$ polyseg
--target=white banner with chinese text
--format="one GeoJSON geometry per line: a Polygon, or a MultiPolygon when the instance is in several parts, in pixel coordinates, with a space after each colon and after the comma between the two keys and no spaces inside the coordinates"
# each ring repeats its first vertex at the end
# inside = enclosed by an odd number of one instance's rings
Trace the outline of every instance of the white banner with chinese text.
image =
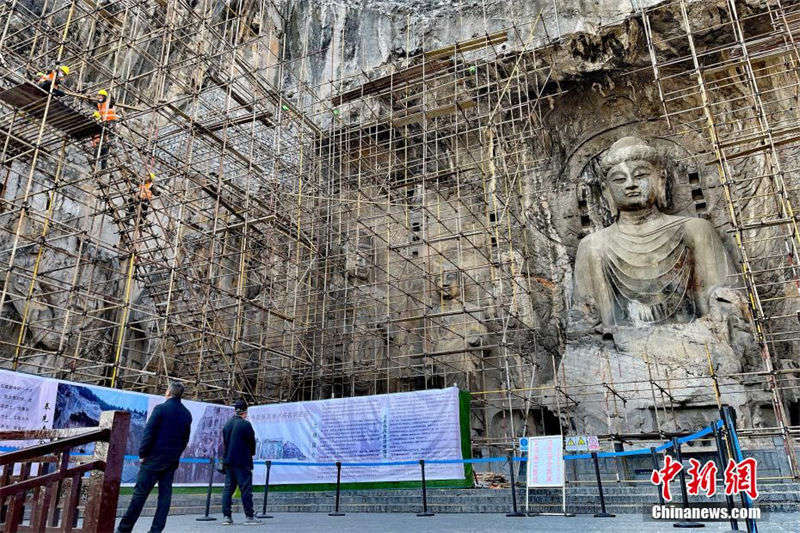
{"type": "MultiPolygon", "coordinates": [[[[295,462],[370,462],[379,463],[425,459],[462,459],[459,416],[458,388],[423,391],[259,406],[249,408],[248,415],[256,433],[257,443],[256,459],[295,462]]],[[[403,481],[420,479],[420,468],[418,464],[367,467],[345,466],[342,470],[342,482],[403,481]]],[[[280,466],[272,467],[269,484],[334,483],[336,479],[336,466],[280,466]]],[[[449,464],[426,464],[426,480],[464,478],[463,463],[449,464]]],[[[265,465],[255,465],[254,483],[264,483],[265,465]]]]}
{"type": "Polygon", "coordinates": [[[560,487],[564,485],[563,437],[559,435],[553,436],[529,437],[528,444],[527,476],[527,486],[531,488],[538,487],[560,487]]]}

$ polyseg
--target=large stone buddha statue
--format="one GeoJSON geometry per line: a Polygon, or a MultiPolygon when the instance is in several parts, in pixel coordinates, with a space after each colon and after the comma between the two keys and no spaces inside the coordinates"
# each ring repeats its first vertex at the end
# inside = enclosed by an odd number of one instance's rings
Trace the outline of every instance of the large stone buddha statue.
{"type": "Polygon", "coordinates": [[[709,313],[709,297],[714,289],[723,285],[728,272],[727,259],[721,240],[710,223],[703,219],[669,215],[662,212],[666,202],[665,163],[659,150],[637,137],[624,137],[613,144],[600,160],[604,176],[603,192],[612,210],[616,212],[616,221],[607,228],[591,234],[581,241],[576,254],[574,309],[588,317],[599,318],[603,332],[609,332],[618,326],[637,326],[662,323],[686,323],[709,313]]]}
{"type": "Polygon", "coordinates": [[[664,213],[667,206],[667,162],[663,151],[638,137],[623,137],[609,147],[599,162],[603,173],[603,195],[615,216],[613,224],[584,238],[578,245],[566,345],[558,373],[562,387],[579,400],[566,411],[577,432],[602,433],[689,429],[703,425],[716,417],[717,407],[708,376],[711,364],[724,394],[723,400],[746,417],[755,396],[736,379],[747,354],[758,353],[749,331],[746,302],[738,291],[725,286],[730,264],[719,235],[707,220],[664,213]]]}

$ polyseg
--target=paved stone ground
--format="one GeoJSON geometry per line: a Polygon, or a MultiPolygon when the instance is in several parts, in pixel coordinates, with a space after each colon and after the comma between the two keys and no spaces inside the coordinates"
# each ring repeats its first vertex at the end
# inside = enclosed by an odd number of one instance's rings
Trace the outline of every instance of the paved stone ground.
{"type": "MultiPolygon", "coordinates": [[[[390,513],[384,514],[355,513],[340,517],[330,517],[323,513],[276,513],[272,519],[263,520],[263,526],[243,526],[244,515],[234,514],[234,520],[239,525],[221,526],[219,519],[215,522],[198,522],[195,515],[170,516],[165,532],[218,533],[240,533],[261,530],[294,533],[316,533],[335,532],[352,533],[393,532],[412,533],[421,532],[442,533],[465,532],[486,532],[497,533],[527,531],[543,531],[549,533],[583,533],[608,531],[618,533],[653,533],[682,531],[673,527],[671,522],[646,521],[642,515],[621,515],[614,518],[596,519],[587,515],[572,517],[543,516],[528,518],[511,518],[496,514],[443,514],[425,518],[409,514],[390,513]]],[[[797,533],[800,529],[800,516],[796,513],[772,513],[758,523],[759,533],[797,533]]],[[[707,523],[706,527],[696,531],[731,531],[728,523],[707,523]]],[[[149,528],[151,517],[141,517],[133,533],[146,533],[149,528]]],[[[739,526],[744,531],[744,523],[739,526]]]]}

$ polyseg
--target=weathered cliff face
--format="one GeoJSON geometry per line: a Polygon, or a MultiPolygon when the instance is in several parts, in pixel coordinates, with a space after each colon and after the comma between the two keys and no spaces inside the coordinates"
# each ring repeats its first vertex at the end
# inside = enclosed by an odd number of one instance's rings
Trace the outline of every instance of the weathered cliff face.
{"type": "MultiPolygon", "coordinates": [[[[283,338],[279,350],[296,349],[296,361],[278,355],[256,371],[262,391],[285,401],[456,384],[472,390],[532,389],[551,380],[571,342],[577,380],[626,379],[609,368],[604,341],[590,330],[568,339],[576,249],[581,239],[608,226],[614,220],[602,193],[597,158],[618,138],[635,133],[656,140],[672,158],[667,177],[671,199],[667,214],[708,219],[734,262],[738,256],[716,168],[709,163],[709,143],[702,125],[677,137],[667,132],[643,27],[627,0],[559,2],[564,10],[555,14],[551,0],[497,2],[285,0],[271,19],[269,48],[282,56],[288,66],[275,75],[290,103],[313,110],[321,127],[317,213],[334,213],[313,221],[318,255],[297,266],[267,246],[249,249],[258,265],[248,276],[247,299],[261,298],[263,306],[246,308],[245,338],[258,339],[268,324],[283,338]],[[510,27],[509,37],[486,52],[459,57],[451,85],[360,98],[333,119],[312,106],[299,81],[323,100],[386,74],[420,64],[420,53],[510,27]],[[454,99],[463,104],[459,120],[438,115],[423,129],[413,112],[437,110],[454,99]],[[264,310],[309,316],[305,331],[293,338],[294,323],[264,310]],[[527,76],[510,76],[522,56],[527,76]],[[494,226],[500,219],[504,232],[498,244],[494,226]],[[374,129],[369,111],[385,123],[374,129]],[[359,192],[368,202],[354,209],[359,192]],[[391,114],[402,115],[402,126],[392,122],[391,114]]],[[[80,347],[82,356],[108,361],[112,353],[115,316],[96,294],[121,295],[124,260],[115,250],[118,239],[107,217],[86,217],[82,206],[66,198],[57,203],[54,216],[111,245],[98,250],[75,236],[64,237],[63,255],[46,254],[41,265],[58,284],[92,288],[52,297],[44,279],[32,289],[50,304],[30,311],[27,343],[50,366],[68,373],[57,356],[80,347]],[[60,268],[75,250],[85,258],[77,271],[60,268]],[[83,318],[74,331],[63,310],[83,318]],[[92,332],[93,343],[79,341],[83,330],[92,332]]],[[[704,372],[700,358],[686,365],[674,350],[663,352],[670,339],[692,345],[692,354],[705,354],[697,347],[722,339],[726,371],[759,369],[760,360],[746,318],[718,320],[701,332],[694,327],[661,330],[652,339],[636,331],[611,348],[623,347],[618,369],[634,351],[662,355],[666,366],[697,373],[704,372]]],[[[200,30],[172,49],[180,82],[159,86],[159,78],[136,82],[149,99],[162,94],[184,113],[206,112],[199,100],[219,104],[226,92],[213,86],[229,64],[179,61],[189,48],[206,54],[210,46],[200,30]]],[[[162,337],[152,311],[157,305],[142,288],[149,280],[137,279],[131,293],[137,312],[131,317],[125,364],[141,369],[154,360],[172,373],[192,375],[197,369],[175,366],[181,349],[179,340],[162,337]]],[[[522,393],[503,405],[478,411],[472,427],[483,437],[508,440],[527,426],[541,429],[554,421],[550,412],[535,417],[522,393]]],[[[731,161],[748,213],[768,212],[766,157],[731,161]]],[[[741,71],[708,73],[710,81],[722,84],[730,76],[721,108],[730,132],[749,124],[735,102],[747,93],[741,71]]],[[[678,26],[674,17],[652,20],[656,54],[667,59],[686,54],[686,41],[665,43],[678,26]]],[[[30,243],[18,251],[10,281],[14,293],[26,295],[37,248],[30,243]]],[[[197,265],[194,274],[202,281],[214,244],[187,230],[185,262],[197,265]]],[[[763,80],[766,89],[786,94],[770,110],[776,123],[791,121],[793,93],[777,77],[763,80]]],[[[685,77],[664,79],[663,91],[680,95],[700,123],[700,97],[685,77]]],[[[788,318],[797,311],[783,297],[797,292],[785,274],[775,273],[769,290],[788,318]]],[[[720,22],[716,2],[690,2],[689,18],[699,28],[720,22]]],[[[217,278],[217,305],[234,307],[238,273],[217,278]]],[[[2,335],[15,341],[25,298],[15,298],[2,309],[11,326],[2,335]]],[[[22,163],[13,163],[5,197],[15,197],[29,174],[22,163]]],[[[782,253],[777,228],[761,230],[763,253],[782,253]]],[[[205,287],[195,279],[182,297],[179,305],[197,305],[205,287]]],[[[297,148],[289,136],[255,155],[268,161],[271,150],[290,153],[297,148]]],[[[203,228],[211,227],[210,209],[186,214],[186,221],[203,228]]],[[[253,69],[275,65],[253,48],[244,55],[253,69]]],[[[644,403],[630,420],[639,429],[649,429],[648,408],[644,403]]],[[[680,400],[710,402],[707,388],[698,387],[680,400]]],[[[797,363],[796,350],[784,343],[777,354],[789,365],[797,363]]],[[[761,397],[748,420],[769,423],[761,397]]],[[[187,150],[186,136],[161,146],[166,151],[187,150]]],[[[790,144],[779,151],[783,162],[794,161],[799,151],[790,144]]],[[[715,42],[717,32],[699,32],[695,37],[701,45],[715,42]]],[[[196,5],[220,15],[223,3],[209,0],[196,5]]],[[[702,421],[704,414],[689,414],[678,424],[688,427],[702,421]]],[[[640,360],[629,363],[637,379],[648,379],[640,360]]],[[[4,250],[16,218],[4,216],[4,250]]],[[[288,171],[278,179],[290,189],[298,176],[288,171]]],[[[219,270],[239,272],[237,259],[228,259],[219,270]]],[[[219,160],[203,161],[203,172],[218,171],[219,160]]],[[[252,371],[258,358],[244,355],[241,366],[252,371]]],[[[277,210],[287,211],[296,196],[289,194],[277,210]]],[[[760,3],[753,0],[742,5],[745,16],[760,3]]],[[[767,57],[758,64],[768,70],[779,65],[767,57]]],[[[238,249],[242,241],[230,238],[225,250],[238,249]]],[[[247,23],[266,27],[270,24],[254,16],[247,23]]],[[[89,26],[80,28],[80,39],[88,39],[89,26]]],[[[130,62],[134,76],[143,59],[130,62]]],[[[144,131],[153,124],[131,121],[144,131]]],[[[37,211],[48,209],[41,194],[37,211]]],[[[191,13],[180,13],[179,20],[191,20],[191,13]]],[[[739,299],[719,303],[737,306],[739,299]]]]}
{"type": "MultiPolygon", "coordinates": [[[[708,352],[717,374],[736,374],[761,368],[760,352],[754,342],[741,281],[733,275],[726,281],[734,287],[713,300],[716,311],[690,325],[622,331],[616,343],[607,344],[591,329],[567,339],[573,298],[575,253],[581,239],[610,225],[614,220],[602,192],[598,159],[616,139],[634,134],[655,140],[671,160],[667,173],[670,201],[667,214],[709,220],[734,265],[740,260],[707,131],[701,125],[673,135],[662,120],[664,111],[651,68],[651,58],[640,18],[633,18],[565,36],[557,43],[536,49],[547,83],[535,76],[510,82],[510,93],[517,95],[545,94],[527,117],[518,118],[509,110],[499,126],[478,125],[484,136],[479,144],[458,128],[476,127],[442,121],[428,126],[428,138],[442,138],[446,141],[412,139],[425,154],[428,176],[449,167],[460,179],[438,180],[413,195],[426,198],[426,205],[438,205],[437,194],[450,199],[434,217],[411,209],[403,216],[372,207],[361,213],[365,221],[391,219],[392,234],[401,242],[413,243],[414,216],[419,216],[431,239],[444,232],[437,220],[457,211],[463,232],[483,226],[473,204],[447,188],[484,185],[494,192],[513,182],[523,190],[502,205],[514,214],[507,253],[494,255],[524,293],[511,299],[502,287],[489,290],[493,278],[480,251],[487,243],[422,245],[417,255],[396,263],[413,272],[408,263],[424,265],[443,276],[439,294],[434,293],[430,309],[438,313],[456,309],[443,323],[464,325],[485,349],[449,356],[448,348],[464,345],[464,336],[441,326],[431,352],[445,352],[430,358],[432,373],[446,376],[456,368],[471,387],[529,390],[531,384],[550,382],[566,349],[573,347],[565,386],[575,385],[575,396],[585,395],[593,413],[563,418],[578,431],[614,432],[657,429],[649,387],[632,387],[625,401],[601,385],[600,390],[579,390],[587,383],[606,383],[626,389],[625,381],[687,379],[693,382],[672,397],[676,405],[665,427],[689,428],[713,418],[716,404],[709,372],[708,352]],[[514,318],[530,322],[531,338],[498,340],[503,314],[518,305],[514,318]],[[472,277],[455,292],[446,280],[449,259],[472,277]],[[481,170],[465,170],[456,162],[471,159],[483,162],[481,170]],[[474,317],[473,307],[492,308],[487,317],[474,317]],[[608,404],[617,400],[629,405],[609,411],[608,404]],[[489,368],[498,361],[508,361],[508,369],[489,368]],[[648,374],[653,360],[662,365],[655,374],[648,374]],[[468,157],[462,148],[480,144],[468,157]]],[[[717,91],[720,135],[743,129],[750,119],[738,102],[749,97],[743,73],[720,69],[704,74],[717,91]]],[[[746,214],[769,211],[769,184],[762,177],[770,172],[767,158],[756,155],[730,161],[746,214]]],[[[747,425],[771,425],[774,421],[765,383],[740,377],[721,383],[747,425]]],[[[651,20],[655,54],[664,62],[690,53],[675,13],[651,20]]],[[[702,102],[693,77],[676,75],[676,66],[661,81],[664,93],[681,96],[679,108],[688,110],[681,120],[703,122],[702,102]]],[[[409,97],[400,90],[393,96],[363,98],[364,108],[355,105],[342,111],[342,120],[358,132],[357,123],[365,109],[388,122],[390,112],[401,117],[409,97]]],[[[794,285],[785,273],[774,271],[762,276],[772,313],[793,316],[794,285]]],[[[529,420],[525,401],[509,400],[519,420],[513,424],[488,408],[473,424],[481,434],[499,438],[512,425],[542,425],[545,420],[529,420]]],[[[724,28],[724,3],[690,3],[687,15],[694,28],[724,28]]],[[[759,256],[782,253],[775,228],[764,227],[754,238],[759,256]]],[[[752,35],[767,32],[758,2],[742,3],[740,16],[749,18],[752,35]]],[[[790,91],[769,104],[775,124],[791,124],[790,91]]],[[[464,113],[467,118],[490,116],[493,107],[472,95],[469,83],[464,81],[456,98],[475,98],[477,108],[464,113]]],[[[395,337],[387,346],[386,358],[419,352],[411,341],[395,337]]],[[[427,51],[440,21],[435,18],[412,28],[427,51]]],[[[790,342],[772,347],[787,368],[797,364],[797,355],[790,342]]],[[[712,29],[694,33],[696,46],[711,46],[725,35],[712,29]]],[[[764,91],[783,92],[791,83],[777,75],[760,81],[764,91]]],[[[429,94],[412,99],[415,109],[436,109],[436,91],[428,88],[429,94]]],[[[411,305],[395,297],[389,306],[396,315],[410,315],[411,305]]],[[[514,58],[501,56],[496,63],[500,76],[514,70],[514,58]]],[[[356,49],[353,56],[378,61],[386,52],[356,49]]],[[[350,293],[352,306],[379,298],[376,294],[350,293]]],[[[404,159],[398,148],[399,166],[413,177],[419,171],[404,159]]],[[[791,162],[797,150],[791,146],[778,150],[781,161],[791,162]]],[[[369,80],[395,69],[390,61],[369,74],[369,80]]],[[[757,63],[764,70],[778,67],[769,57],[757,63]]],[[[327,70],[320,68],[308,75],[324,81],[327,70]]],[[[333,62],[333,72],[347,71],[347,62],[333,62]]],[[[408,289],[412,293],[425,289],[422,281],[408,289]]],[[[659,405],[670,395],[662,390],[659,405]]],[[[336,156],[355,158],[353,151],[336,156]]],[[[383,153],[383,163],[388,166],[391,158],[383,153]]],[[[409,128],[415,136],[424,130],[409,128]]],[[[491,204],[491,193],[482,200],[491,204]]]]}
{"type": "MultiPolygon", "coordinates": [[[[553,39],[577,32],[595,33],[603,26],[619,23],[633,12],[632,5],[629,0],[586,0],[558,3],[558,13],[550,0],[525,1],[469,0],[383,0],[364,2],[348,0],[284,0],[281,4],[285,20],[285,52],[287,60],[301,62],[304,66],[297,72],[324,97],[352,84],[351,77],[366,73],[371,77],[380,72],[400,68],[407,57],[513,27],[527,49],[541,46],[553,39]]],[[[641,9],[656,4],[655,0],[635,2],[641,9]]],[[[589,72],[576,65],[576,72],[589,72]]],[[[499,49],[512,48],[502,43],[499,49]]],[[[587,40],[586,49],[591,48],[587,40]]]]}

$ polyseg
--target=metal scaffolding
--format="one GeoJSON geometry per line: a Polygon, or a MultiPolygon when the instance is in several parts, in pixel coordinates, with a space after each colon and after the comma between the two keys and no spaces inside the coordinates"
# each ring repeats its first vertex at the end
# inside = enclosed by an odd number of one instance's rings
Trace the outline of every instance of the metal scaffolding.
{"type": "MultiPolygon", "coordinates": [[[[346,77],[333,72],[334,57],[341,64],[347,51],[342,33],[331,35],[331,79],[315,84],[306,75],[319,50],[288,53],[283,10],[268,0],[224,2],[48,0],[39,11],[18,0],[0,6],[0,170],[3,174],[0,231],[3,235],[0,354],[3,367],[154,393],[170,378],[183,380],[193,397],[221,401],[242,395],[259,402],[317,399],[457,385],[473,392],[474,446],[509,446],[517,437],[555,427],[571,404],[600,401],[613,414],[631,397],[651,399],[659,435],[682,430],[672,417],[675,390],[704,386],[710,403],[725,403],[726,385],[713,369],[689,383],[676,380],[645,353],[650,380],[614,383],[610,368],[597,368],[601,393],[563,381],[554,348],[541,346],[543,324],[533,301],[564,299],[556,277],[532,271],[528,229],[540,222],[531,219],[524,198],[552,193],[552,184],[527,181],[554,161],[544,151],[543,117],[578,85],[555,75],[562,40],[540,16],[441,48],[425,47],[374,71],[346,77]],[[35,87],[35,72],[64,64],[70,66],[63,97],[35,87]],[[107,124],[90,119],[97,90],[106,89],[115,99],[122,119],[107,124]],[[148,206],[134,200],[137,189],[151,171],[161,192],[148,206]]],[[[718,2],[721,15],[702,28],[691,27],[689,13],[698,3],[680,0],[637,11],[631,16],[642,25],[650,67],[620,74],[649,77],[657,86],[669,135],[701,130],[710,140],[704,163],[717,165],[741,261],[740,283],[749,297],[765,367],[745,377],[770,387],[777,424],[753,435],[782,435],[789,455],[800,428],[791,424],[782,390],[796,390],[797,370],[776,364],[782,353],[797,353],[798,313],[789,303],[797,298],[797,223],[792,206],[796,192],[793,150],[798,140],[798,51],[792,36],[800,23],[800,10],[772,0],[743,17],[732,0],[718,2]],[[739,170],[749,158],[764,167],[757,184],[739,170]]],[[[624,440],[624,428],[609,423],[608,439],[624,440]]],[[[550,226],[540,229],[548,239],[558,240],[550,226]]]]}
{"type": "Polygon", "coordinates": [[[793,207],[798,201],[797,133],[800,122],[796,104],[800,89],[795,35],[800,29],[800,6],[795,2],[767,1],[757,10],[730,0],[713,2],[717,16],[701,27],[691,13],[708,7],[698,3],[678,0],[640,11],[647,38],[654,76],[664,112],[663,117],[675,138],[700,131],[708,142],[708,151],[698,155],[718,170],[720,191],[731,222],[727,230],[733,235],[738,252],[738,286],[746,291],[764,366],[747,377],[766,386],[771,393],[776,426],[753,432],[781,435],[793,474],[798,475],[796,444],[800,433],[799,420],[792,426],[787,410],[787,396],[797,396],[800,371],[790,358],[796,357],[800,330],[798,258],[798,221],[793,207]],[[651,20],[675,20],[671,28],[654,36],[651,20]]]}

